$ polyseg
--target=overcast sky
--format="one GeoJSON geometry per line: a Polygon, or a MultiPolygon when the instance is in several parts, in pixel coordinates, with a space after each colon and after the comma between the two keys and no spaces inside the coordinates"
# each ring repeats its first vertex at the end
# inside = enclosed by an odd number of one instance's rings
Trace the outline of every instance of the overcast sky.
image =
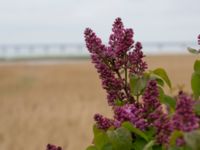
{"type": "Polygon", "coordinates": [[[91,27],[99,36],[103,38],[103,41],[107,42],[111,29],[112,23],[116,17],[121,17],[126,27],[130,27],[134,29],[136,40],[143,41],[195,41],[198,33],[200,33],[200,0],[81,0],[6,0],[0,0],[0,43],[64,43],[62,42],[71,43],[83,43],[83,32],[86,27],[91,27]]]}

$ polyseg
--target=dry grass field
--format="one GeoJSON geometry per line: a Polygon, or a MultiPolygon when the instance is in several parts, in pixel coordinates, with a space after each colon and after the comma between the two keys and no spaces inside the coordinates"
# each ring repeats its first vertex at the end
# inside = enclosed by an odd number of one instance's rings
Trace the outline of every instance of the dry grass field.
{"type": "MultiPolygon", "coordinates": [[[[79,61],[66,61],[65,63],[51,64],[26,64],[24,63],[0,64],[0,150],[45,150],[46,143],[52,143],[62,146],[66,150],[84,150],[87,145],[91,143],[92,139],[92,133],[93,115],[96,111],[108,116],[111,116],[110,109],[107,105],[105,97],[105,93],[101,88],[100,81],[95,69],[89,60],[81,60],[79,61]]],[[[168,73],[173,82],[174,87],[185,85],[184,88],[187,92],[190,85],[190,77],[192,70],[193,63],[197,56],[149,56],[146,59],[149,64],[149,68],[164,67],[168,73]]]]}

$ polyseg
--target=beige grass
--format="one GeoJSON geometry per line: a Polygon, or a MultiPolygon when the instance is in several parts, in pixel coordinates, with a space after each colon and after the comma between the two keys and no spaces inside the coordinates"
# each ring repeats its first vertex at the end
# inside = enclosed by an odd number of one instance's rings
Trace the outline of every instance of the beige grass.
{"type": "MultiPolygon", "coordinates": [[[[0,150],[44,150],[47,143],[54,143],[62,146],[66,150],[84,150],[87,145],[91,143],[92,139],[92,133],[93,115],[95,112],[99,112],[105,115],[111,116],[110,109],[107,105],[105,93],[102,89],[96,71],[90,61],[81,61],[77,62],[67,62],[62,64],[42,65],[12,64],[8,65],[4,64],[0,64],[0,150]]],[[[165,67],[175,86],[178,85],[185,85],[185,90],[188,91],[190,83],[190,76],[192,71],[192,67],[195,57],[193,56],[151,56],[146,59],[149,64],[150,69],[158,67],[165,67]]]]}

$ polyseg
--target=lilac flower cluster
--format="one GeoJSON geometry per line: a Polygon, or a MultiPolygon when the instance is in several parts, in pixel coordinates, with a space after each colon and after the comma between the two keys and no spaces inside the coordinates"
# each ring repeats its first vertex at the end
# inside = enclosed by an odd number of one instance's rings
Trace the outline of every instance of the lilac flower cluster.
{"type": "Polygon", "coordinates": [[[189,96],[185,94],[182,92],[180,92],[178,98],[177,102],[176,109],[175,113],[172,119],[173,120],[173,124],[174,128],[175,129],[187,132],[191,131],[195,129],[199,128],[199,119],[196,115],[193,109],[194,103],[193,99],[189,96]]]}
{"type": "Polygon", "coordinates": [[[138,41],[135,45],[135,47],[134,51],[129,52],[128,58],[129,60],[130,65],[129,63],[130,72],[134,74],[141,75],[142,75],[145,70],[146,68],[147,70],[147,66],[146,62],[145,62],[142,60],[144,56],[142,50],[141,52],[142,48],[142,44],[139,42],[138,41]]]}
{"type": "MultiPolygon", "coordinates": [[[[159,88],[156,80],[149,80],[146,86],[144,93],[141,94],[143,97],[136,102],[137,96],[132,96],[130,84],[128,78],[129,76],[134,75],[139,78],[144,75],[144,73],[147,68],[147,64],[143,60],[144,56],[142,50],[142,44],[139,42],[134,42],[133,37],[134,34],[132,29],[125,29],[123,24],[120,18],[117,18],[113,24],[112,33],[110,36],[108,46],[103,45],[101,41],[90,28],[85,29],[85,39],[87,48],[91,54],[92,62],[94,63],[102,83],[103,88],[106,90],[108,102],[112,107],[114,114],[113,119],[109,119],[99,114],[94,115],[94,119],[98,128],[106,130],[112,127],[119,128],[123,122],[128,121],[132,123],[136,127],[144,131],[152,127],[156,129],[155,137],[158,144],[168,146],[170,136],[174,130],[179,130],[185,132],[189,132],[198,128],[199,128],[200,119],[196,115],[193,110],[194,102],[191,96],[189,96],[181,92],[178,96],[174,115],[163,111],[163,106],[160,101],[159,92],[159,88]],[[117,105],[116,101],[122,102],[120,106],[117,105]]],[[[177,139],[177,145],[180,146],[186,143],[182,137],[177,139]]],[[[198,37],[198,43],[200,46],[200,34],[198,37]]]]}
{"type": "Polygon", "coordinates": [[[144,115],[148,122],[148,126],[151,127],[155,127],[156,131],[156,137],[157,143],[162,144],[167,144],[169,141],[169,137],[172,132],[173,129],[171,121],[167,114],[164,113],[163,110],[162,106],[159,100],[159,93],[157,84],[156,80],[150,80],[147,85],[146,89],[143,95],[143,99],[144,115]]]}
{"type": "Polygon", "coordinates": [[[122,91],[124,87],[123,79],[119,77],[119,78],[116,77],[115,72],[119,71],[117,69],[114,73],[114,71],[113,67],[111,63],[111,60],[114,60],[114,57],[112,53],[108,53],[108,48],[104,47],[106,46],[102,44],[101,41],[95,34],[91,29],[87,28],[85,31],[85,38],[87,47],[91,54],[92,62],[94,63],[98,73],[102,81],[102,85],[103,87],[107,92],[108,103],[111,105],[114,105],[114,101],[117,99],[124,99],[124,92],[122,91]]]}
{"type": "Polygon", "coordinates": [[[114,124],[113,120],[107,118],[102,116],[103,115],[97,114],[94,115],[94,119],[96,122],[96,124],[99,129],[103,129],[106,130],[112,126],[114,125],[114,124]]]}
{"type": "Polygon", "coordinates": [[[147,123],[143,116],[143,109],[141,108],[136,107],[135,104],[125,104],[127,105],[120,106],[116,106],[114,109],[114,119],[121,123],[125,122],[123,121],[128,121],[132,123],[136,127],[142,130],[145,130],[148,124],[147,123]]]}
{"type": "Polygon", "coordinates": [[[128,121],[130,122],[138,128],[142,130],[144,130],[147,126],[148,125],[146,121],[143,116],[143,109],[141,108],[136,107],[135,104],[126,104],[122,106],[116,106],[113,108],[114,112],[114,118],[113,120],[102,116],[103,115],[97,114],[94,115],[94,119],[96,122],[97,127],[100,129],[106,130],[112,126],[116,128],[120,127],[123,122],[128,121]]]}
{"type": "Polygon", "coordinates": [[[94,63],[100,78],[102,81],[102,85],[104,89],[105,89],[107,93],[107,97],[109,105],[115,105],[115,100],[126,101],[132,101],[134,100],[130,93],[130,86],[128,82],[128,73],[132,73],[140,75],[144,72],[148,65],[142,60],[144,56],[142,50],[141,52],[142,47],[141,43],[137,42],[134,46],[133,33],[133,29],[125,29],[123,24],[120,18],[117,18],[113,25],[112,32],[113,32],[110,36],[109,42],[109,46],[103,45],[101,41],[91,29],[87,28],[84,33],[85,35],[86,46],[91,54],[92,62],[94,63]],[[120,73],[124,71],[124,74],[120,73]]]}
{"type": "Polygon", "coordinates": [[[155,137],[157,141],[157,143],[161,144],[168,145],[169,141],[169,138],[173,130],[173,124],[172,126],[171,120],[167,114],[161,113],[159,118],[158,119],[154,121],[154,126],[156,129],[156,137],[155,137]]]}
{"type": "Polygon", "coordinates": [[[147,86],[143,95],[143,101],[145,116],[148,120],[149,123],[151,123],[155,120],[159,118],[159,117],[162,113],[162,107],[160,102],[158,98],[159,98],[159,93],[157,84],[156,80],[150,80],[147,85],[147,86]]]}
{"type": "MultiPolygon", "coordinates": [[[[176,109],[175,114],[170,118],[168,114],[163,112],[161,103],[159,102],[158,95],[159,97],[157,82],[154,80],[150,80],[147,85],[146,89],[143,96],[143,105],[130,104],[126,104],[122,106],[117,106],[113,107],[114,113],[114,120],[106,118],[99,114],[95,115],[95,119],[97,126],[101,129],[107,129],[112,126],[118,128],[123,122],[128,121],[138,128],[144,130],[150,127],[155,127],[156,131],[156,137],[157,143],[161,144],[168,145],[170,136],[173,130],[180,130],[186,132],[192,131],[193,130],[199,128],[199,118],[194,114],[193,108],[194,102],[191,97],[186,95],[187,94],[180,93],[178,97],[176,109]]],[[[183,138],[177,138],[177,145],[182,146],[184,142],[183,138]]]]}
{"type": "Polygon", "coordinates": [[[62,148],[58,146],[58,147],[54,145],[50,144],[48,144],[46,148],[46,150],[62,150],[62,148]]]}
{"type": "MultiPolygon", "coordinates": [[[[194,130],[198,128],[199,128],[199,119],[196,115],[193,108],[194,106],[194,101],[191,96],[186,95],[186,94],[181,91],[182,92],[179,92],[176,108],[175,114],[173,115],[172,120],[173,130],[178,130],[186,132],[189,132],[194,130]]],[[[185,144],[183,137],[179,137],[176,141],[176,145],[179,146],[181,146],[185,144]]]]}
{"type": "Polygon", "coordinates": [[[131,47],[134,42],[132,38],[133,38],[133,30],[131,29],[125,29],[123,24],[120,18],[117,18],[114,23],[113,26],[112,30],[113,32],[110,36],[109,44],[111,48],[111,50],[116,51],[114,52],[116,56],[116,57],[121,58],[122,58],[126,55],[128,51],[131,47]]]}
{"type": "Polygon", "coordinates": [[[98,127],[102,129],[107,129],[112,126],[119,127],[124,121],[128,121],[130,122],[138,128],[142,130],[144,130],[149,126],[153,124],[149,123],[152,122],[157,119],[159,118],[159,117],[162,113],[162,108],[160,102],[159,104],[158,95],[158,89],[157,84],[155,80],[151,80],[148,84],[143,98],[144,102],[144,105],[138,105],[134,103],[129,103],[122,106],[115,106],[113,107],[114,115],[114,120],[112,120],[105,118],[101,115],[97,114],[94,116],[94,120],[95,120],[98,127]],[[147,122],[148,119],[149,122],[147,122]]]}

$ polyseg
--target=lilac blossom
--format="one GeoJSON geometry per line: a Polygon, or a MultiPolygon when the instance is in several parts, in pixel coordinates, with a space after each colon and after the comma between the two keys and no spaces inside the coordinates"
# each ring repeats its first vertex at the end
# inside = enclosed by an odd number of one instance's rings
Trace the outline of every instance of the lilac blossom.
{"type": "Polygon", "coordinates": [[[103,115],[97,114],[94,115],[94,119],[96,122],[96,124],[99,129],[103,129],[106,130],[112,126],[114,126],[114,124],[113,120],[107,118],[102,116],[103,115]]]}
{"type": "Polygon", "coordinates": [[[141,75],[147,67],[146,63],[142,60],[144,56],[141,50],[143,46],[138,41],[134,46],[133,34],[134,36],[133,30],[124,28],[124,26],[120,18],[117,18],[113,24],[112,33],[109,40],[109,46],[105,46],[92,30],[87,27],[84,33],[85,35],[86,46],[91,54],[92,62],[94,63],[100,78],[102,81],[102,87],[106,90],[108,102],[111,106],[115,105],[115,101],[118,100],[126,102],[133,102],[134,100],[133,96],[130,93],[130,86],[128,82],[128,73],[133,73],[137,75],[141,75]],[[124,72],[124,74],[121,73],[124,72]]]}
{"type": "Polygon", "coordinates": [[[87,28],[85,31],[85,39],[87,47],[91,54],[92,62],[94,63],[100,78],[102,81],[102,85],[105,90],[106,90],[107,94],[108,103],[111,105],[114,105],[115,100],[119,99],[122,100],[124,99],[124,94],[125,96],[123,89],[125,85],[124,84],[123,79],[118,76],[118,79],[116,76],[116,72],[119,74],[118,70],[116,71],[114,71],[114,70],[111,63],[112,55],[111,53],[108,53],[108,51],[106,47],[101,43],[101,41],[95,34],[91,29],[87,28]]]}
{"type": "Polygon", "coordinates": [[[173,126],[171,120],[167,114],[161,113],[159,117],[160,118],[156,118],[158,119],[154,121],[154,126],[156,129],[156,136],[155,136],[157,143],[166,145],[166,147],[169,143],[169,138],[171,134],[173,131],[173,126]]]}
{"type": "Polygon", "coordinates": [[[175,129],[180,130],[186,132],[188,132],[196,129],[199,128],[199,119],[196,115],[193,109],[194,105],[194,100],[189,96],[184,93],[180,92],[178,98],[175,113],[172,119],[173,121],[174,130],[175,129]]]}
{"type": "Polygon", "coordinates": [[[157,143],[167,145],[169,142],[169,138],[173,130],[173,128],[171,120],[168,115],[163,112],[163,109],[161,104],[159,100],[159,93],[157,84],[156,80],[150,80],[148,83],[143,96],[143,105],[144,109],[145,117],[148,121],[148,126],[151,127],[155,127],[156,131],[156,137],[157,143]]]}
{"type": "MultiPolygon", "coordinates": [[[[173,125],[174,130],[178,130],[186,132],[189,132],[198,128],[199,128],[199,119],[196,115],[193,109],[194,105],[194,101],[191,96],[189,96],[182,92],[180,92],[178,96],[178,99],[176,107],[175,114],[174,114],[172,119],[173,125]]],[[[176,141],[177,146],[181,146],[185,144],[183,137],[179,137],[176,141]]]]}
{"type": "MultiPolygon", "coordinates": [[[[134,34],[133,29],[125,29],[121,19],[117,18],[114,23],[112,28],[112,32],[109,39],[108,46],[105,46],[92,30],[88,28],[85,31],[85,37],[86,45],[91,55],[92,61],[94,63],[100,78],[102,81],[102,87],[106,90],[108,102],[112,107],[114,114],[113,120],[97,114],[93,117],[96,122],[96,126],[100,129],[106,130],[110,128],[110,127],[119,128],[123,122],[128,121],[141,130],[145,131],[152,127],[155,128],[155,134],[154,136],[158,144],[168,147],[169,145],[169,139],[174,130],[179,130],[185,132],[189,132],[199,128],[200,117],[196,115],[194,111],[193,112],[194,101],[191,96],[189,96],[182,92],[179,93],[174,114],[169,114],[169,112],[164,112],[163,107],[159,99],[159,88],[156,80],[149,80],[147,84],[144,92],[141,99],[137,97],[138,102],[133,98],[137,96],[132,96],[128,79],[130,75],[135,75],[139,78],[143,76],[147,66],[146,62],[142,59],[146,56],[142,53],[142,43],[133,41],[134,34]],[[116,103],[116,101],[120,101],[123,103],[116,103]],[[117,106],[117,104],[124,104],[121,106],[117,106]]],[[[177,146],[183,146],[185,142],[183,137],[178,137],[176,141],[177,146]]],[[[200,46],[200,34],[198,37],[198,43],[200,46]]],[[[51,150],[55,149],[47,149],[51,150]]]]}
{"type": "Polygon", "coordinates": [[[58,146],[58,147],[54,145],[50,144],[48,144],[46,148],[46,150],[62,150],[62,148],[58,146]]]}
{"type": "Polygon", "coordinates": [[[131,47],[134,42],[133,39],[133,30],[131,29],[125,29],[123,24],[120,18],[117,18],[114,23],[113,26],[112,31],[114,32],[110,35],[109,44],[111,47],[114,52],[115,50],[116,57],[121,58],[123,58],[127,53],[127,52],[131,47]]]}
{"type": "Polygon", "coordinates": [[[161,104],[159,100],[159,93],[157,84],[156,80],[150,80],[147,85],[147,86],[143,95],[143,102],[144,112],[147,119],[149,123],[153,123],[154,121],[155,120],[159,118],[162,113],[163,113],[161,104]]]}
{"type": "Polygon", "coordinates": [[[129,64],[130,73],[132,73],[138,75],[142,75],[143,73],[147,68],[147,63],[143,61],[144,56],[145,57],[142,51],[142,44],[139,42],[138,41],[135,45],[134,50],[130,52],[129,52],[128,56],[129,64]]]}
{"type": "Polygon", "coordinates": [[[126,104],[122,106],[116,106],[114,109],[114,119],[120,122],[121,123],[125,122],[123,121],[128,121],[130,122],[138,128],[142,130],[143,130],[147,127],[147,123],[143,117],[143,109],[141,108],[136,107],[135,104],[126,104]]]}

